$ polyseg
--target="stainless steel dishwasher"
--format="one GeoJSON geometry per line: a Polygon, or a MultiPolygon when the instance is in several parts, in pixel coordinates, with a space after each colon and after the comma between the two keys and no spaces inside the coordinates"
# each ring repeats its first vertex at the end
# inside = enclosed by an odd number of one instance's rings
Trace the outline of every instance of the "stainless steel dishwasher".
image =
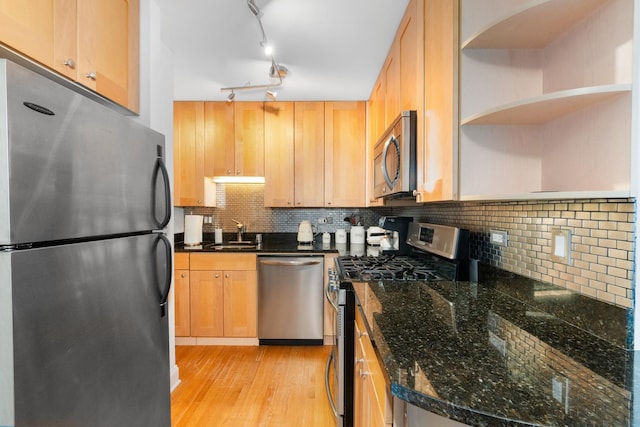
{"type": "Polygon", "coordinates": [[[258,259],[258,337],[261,345],[323,345],[324,272],[324,257],[315,255],[304,256],[296,255],[260,255],[258,259]]]}

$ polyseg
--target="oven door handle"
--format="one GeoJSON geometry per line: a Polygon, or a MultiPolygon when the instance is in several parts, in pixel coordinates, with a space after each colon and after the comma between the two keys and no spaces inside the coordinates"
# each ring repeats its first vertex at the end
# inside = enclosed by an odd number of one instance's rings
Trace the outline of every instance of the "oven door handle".
{"type": "Polygon", "coordinates": [[[325,371],[325,387],[328,399],[333,413],[337,420],[338,415],[337,408],[335,403],[333,399],[333,396],[331,392],[330,381],[330,372],[331,366],[335,356],[334,353],[334,349],[332,349],[328,358],[325,371]]]}
{"type": "Polygon", "coordinates": [[[325,289],[325,296],[327,300],[336,312],[338,312],[338,308],[336,304],[332,299],[330,295],[330,291],[329,286],[328,284],[327,287],[325,289]]]}

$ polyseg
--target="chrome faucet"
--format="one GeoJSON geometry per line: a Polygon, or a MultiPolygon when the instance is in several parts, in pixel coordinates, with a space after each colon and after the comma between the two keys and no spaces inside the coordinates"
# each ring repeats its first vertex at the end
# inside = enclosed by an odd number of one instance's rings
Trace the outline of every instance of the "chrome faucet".
{"type": "Polygon", "coordinates": [[[242,223],[236,220],[232,219],[232,221],[236,223],[237,231],[237,241],[242,243],[243,239],[242,233],[245,232],[245,225],[242,223]]]}

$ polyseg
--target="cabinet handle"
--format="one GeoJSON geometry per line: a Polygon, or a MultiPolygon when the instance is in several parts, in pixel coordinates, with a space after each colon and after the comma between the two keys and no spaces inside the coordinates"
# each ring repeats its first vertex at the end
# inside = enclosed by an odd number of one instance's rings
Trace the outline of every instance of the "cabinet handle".
{"type": "Polygon", "coordinates": [[[230,278],[230,276],[227,272],[227,274],[225,274],[225,278],[230,278]]]}
{"type": "Polygon", "coordinates": [[[331,202],[327,202],[327,205],[331,205],[331,202]]]}
{"type": "Polygon", "coordinates": [[[231,172],[229,168],[226,172],[227,175],[231,175],[231,172]]]}
{"type": "Polygon", "coordinates": [[[238,176],[242,174],[240,172],[238,169],[236,172],[236,176],[237,174],[238,176]]]}
{"type": "Polygon", "coordinates": [[[360,377],[363,379],[370,375],[370,372],[366,371],[364,371],[361,369],[360,368],[359,373],[360,377]]]}
{"type": "Polygon", "coordinates": [[[180,277],[182,278],[185,278],[187,276],[183,273],[182,272],[180,277]]]}
{"type": "Polygon", "coordinates": [[[363,358],[359,359],[356,358],[355,360],[355,364],[357,365],[363,363],[364,361],[364,359],[363,358]]]}
{"type": "Polygon", "coordinates": [[[96,80],[97,76],[95,72],[90,72],[85,74],[85,77],[94,81],[96,80]]]}
{"type": "Polygon", "coordinates": [[[202,200],[198,200],[197,203],[200,205],[203,203],[202,200]]]}
{"type": "Polygon", "coordinates": [[[73,59],[70,58],[63,61],[63,65],[64,65],[71,69],[75,69],[75,63],[73,59]]]}
{"type": "Polygon", "coordinates": [[[214,276],[215,278],[219,278],[220,276],[217,272],[214,276]]]}
{"type": "Polygon", "coordinates": [[[368,335],[368,333],[366,332],[358,332],[360,338],[361,337],[367,337],[368,335]]]}

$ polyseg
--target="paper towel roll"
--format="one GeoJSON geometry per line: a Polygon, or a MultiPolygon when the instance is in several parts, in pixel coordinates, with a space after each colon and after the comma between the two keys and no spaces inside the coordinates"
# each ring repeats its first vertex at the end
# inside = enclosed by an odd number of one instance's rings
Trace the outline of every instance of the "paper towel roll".
{"type": "Polygon", "coordinates": [[[185,224],[184,243],[186,246],[197,245],[201,244],[202,240],[203,215],[185,215],[185,224]]]}
{"type": "Polygon", "coordinates": [[[214,232],[214,237],[216,245],[217,244],[223,243],[223,238],[222,229],[220,228],[216,228],[214,232]]]}

